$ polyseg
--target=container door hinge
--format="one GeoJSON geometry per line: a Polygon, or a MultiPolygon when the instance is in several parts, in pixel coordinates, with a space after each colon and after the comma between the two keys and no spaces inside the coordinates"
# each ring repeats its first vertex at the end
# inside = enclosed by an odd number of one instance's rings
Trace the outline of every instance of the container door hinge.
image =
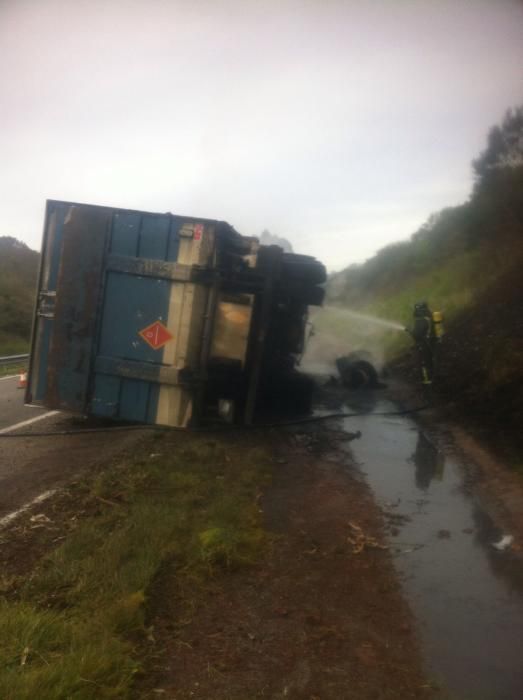
{"type": "Polygon", "coordinates": [[[55,314],[54,313],[56,297],[56,291],[51,291],[44,290],[40,292],[38,298],[38,302],[36,314],[41,317],[50,319],[54,319],[55,314]]]}

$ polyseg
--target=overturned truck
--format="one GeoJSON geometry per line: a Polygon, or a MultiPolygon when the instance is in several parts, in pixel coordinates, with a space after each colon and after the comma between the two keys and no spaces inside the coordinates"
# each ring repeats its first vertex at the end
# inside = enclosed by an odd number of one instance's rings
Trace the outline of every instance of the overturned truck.
{"type": "Polygon", "coordinates": [[[26,396],[26,403],[111,419],[183,427],[217,419],[251,424],[270,404],[284,404],[288,410],[307,411],[313,386],[296,368],[305,343],[308,306],[322,304],[325,267],[312,257],[285,253],[277,246],[260,247],[258,239],[240,235],[226,222],[81,204],[53,200],[47,202],[26,396]]]}

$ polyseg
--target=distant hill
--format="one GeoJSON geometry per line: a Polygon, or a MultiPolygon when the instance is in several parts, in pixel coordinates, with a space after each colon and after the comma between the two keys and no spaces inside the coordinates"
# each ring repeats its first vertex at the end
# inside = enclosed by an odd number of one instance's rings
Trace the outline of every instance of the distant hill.
{"type": "Polygon", "coordinates": [[[0,239],[0,355],[28,352],[33,311],[34,298],[39,260],[39,254],[15,238],[3,235],[0,239]]]}

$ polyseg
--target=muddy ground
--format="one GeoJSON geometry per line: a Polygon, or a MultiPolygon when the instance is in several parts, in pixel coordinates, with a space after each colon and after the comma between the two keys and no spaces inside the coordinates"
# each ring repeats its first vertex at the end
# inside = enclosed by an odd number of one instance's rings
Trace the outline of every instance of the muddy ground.
{"type": "MultiPolygon", "coordinates": [[[[273,481],[259,496],[258,504],[270,542],[254,566],[236,571],[216,569],[205,586],[180,582],[175,562],[166,562],[146,596],[148,640],[137,642],[136,654],[144,666],[133,696],[140,699],[154,697],[247,700],[253,698],[345,699],[432,697],[439,693],[424,672],[420,644],[415,632],[415,623],[393,566],[391,553],[384,547],[387,531],[393,534],[395,524],[382,513],[362,476],[345,449],[347,434],[337,430],[335,422],[275,430],[225,433],[218,438],[232,451],[237,444],[270,447],[273,481]]],[[[26,443],[10,441],[8,454],[23,456],[31,468],[28,473],[37,475],[39,460],[45,480],[35,482],[44,489],[56,486],[51,477],[51,466],[61,474],[57,494],[12,521],[0,531],[0,590],[13,596],[13,580],[29,576],[43,555],[59,545],[83,518],[90,518],[113,504],[93,496],[82,477],[87,471],[94,477],[112,461],[117,463],[131,454],[152,452],[150,436],[137,434],[119,437],[119,446],[105,433],[87,436],[29,439],[26,443]],[[66,448],[74,440],[74,451],[66,448]]],[[[422,425],[434,426],[447,435],[453,449],[467,454],[471,470],[466,485],[480,495],[496,523],[515,536],[514,551],[523,540],[523,491],[519,475],[512,473],[471,435],[448,420],[443,407],[434,405],[416,415],[422,425]]],[[[385,394],[401,406],[419,405],[419,396],[409,387],[391,382],[385,394]]],[[[183,435],[184,439],[205,440],[209,437],[183,435]]],[[[24,475],[20,474],[17,483],[22,490],[24,475]]],[[[178,440],[181,436],[172,434],[167,440],[178,440]]],[[[15,500],[20,506],[21,491],[15,500]]],[[[33,497],[34,482],[28,492],[33,497]]]]}
{"type": "MultiPolygon", "coordinates": [[[[414,631],[414,622],[402,595],[389,553],[383,546],[384,526],[382,515],[356,469],[347,468],[346,456],[336,453],[341,435],[320,426],[309,430],[233,435],[223,438],[272,446],[274,481],[258,501],[271,542],[258,563],[246,570],[216,572],[208,586],[187,592],[180,588],[175,563],[164,567],[147,596],[148,623],[152,631],[147,646],[136,649],[145,664],[136,692],[136,697],[239,699],[262,698],[402,698],[431,696],[430,684],[423,674],[421,657],[414,631]]],[[[22,515],[0,533],[0,561],[3,590],[9,590],[14,576],[27,576],[42,556],[60,543],[81,518],[89,517],[108,505],[94,499],[77,480],[44,503],[22,515]]],[[[89,467],[93,474],[104,466],[100,463],[89,467]]],[[[145,437],[140,449],[148,449],[145,437]]]]}
{"type": "Polygon", "coordinates": [[[250,698],[303,698],[312,699],[429,697],[431,688],[422,671],[420,655],[409,609],[402,596],[388,551],[383,548],[384,521],[359,473],[338,462],[333,440],[325,430],[272,435],[275,465],[273,482],[260,501],[266,527],[272,535],[270,550],[259,564],[245,573],[221,575],[189,610],[184,602],[185,596],[178,586],[175,567],[164,573],[151,600],[150,621],[154,628],[154,653],[145,687],[170,698],[206,698],[244,700],[250,698]]]}

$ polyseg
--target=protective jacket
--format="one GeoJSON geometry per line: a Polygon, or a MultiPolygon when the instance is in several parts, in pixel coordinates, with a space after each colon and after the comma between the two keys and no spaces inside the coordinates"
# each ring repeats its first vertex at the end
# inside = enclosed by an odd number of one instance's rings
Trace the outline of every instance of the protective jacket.
{"type": "Polygon", "coordinates": [[[412,332],[413,338],[418,342],[432,339],[434,335],[433,330],[433,324],[431,315],[427,313],[427,315],[415,317],[412,332]]]}

